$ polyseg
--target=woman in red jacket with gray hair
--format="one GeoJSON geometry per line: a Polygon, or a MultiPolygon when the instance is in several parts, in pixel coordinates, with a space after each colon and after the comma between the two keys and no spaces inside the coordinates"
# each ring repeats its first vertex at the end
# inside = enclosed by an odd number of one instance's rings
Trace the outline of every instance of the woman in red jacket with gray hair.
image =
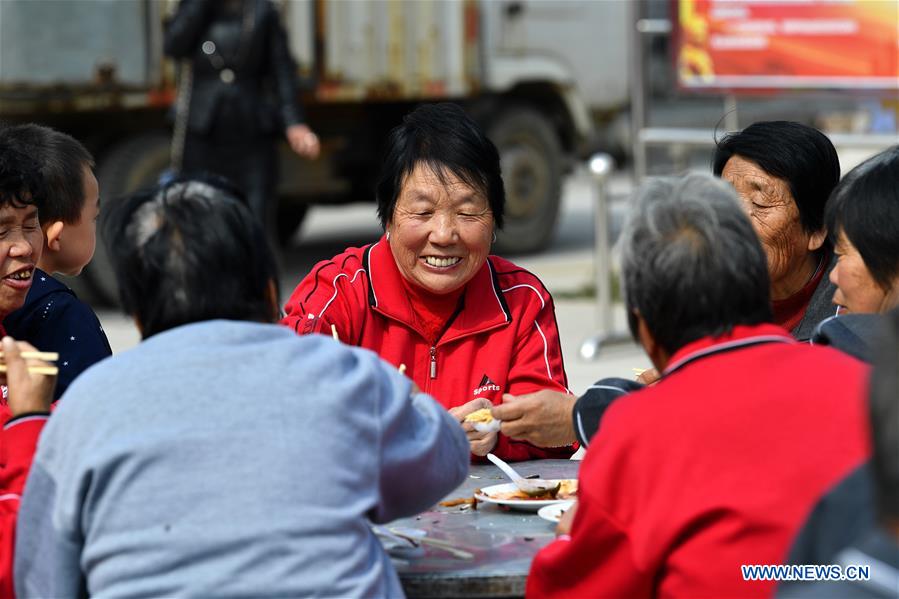
{"type": "Polygon", "coordinates": [[[572,448],[542,448],[492,432],[478,432],[464,417],[475,411],[501,402],[503,393],[524,394],[547,388],[568,392],[552,297],[536,276],[510,262],[489,254],[496,229],[502,227],[505,196],[497,148],[462,109],[452,103],[420,106],[392,131],[377,188],[378,213],[386,234],[377,242],[362,248],[354,248],[321,263],[298,285],[287,303],[282,323],[301,333],[336,334],[342,342],[371,349],[406,372],[422,390],[434,396],[464,425],[475,457],[492,452],[508,460],[570,456],[572,448]]]}

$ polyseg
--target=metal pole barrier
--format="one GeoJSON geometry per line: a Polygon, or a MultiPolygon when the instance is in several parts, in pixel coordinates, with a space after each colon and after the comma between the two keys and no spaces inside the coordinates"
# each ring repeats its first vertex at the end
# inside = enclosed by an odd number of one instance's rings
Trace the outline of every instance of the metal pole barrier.
{"type": "Polygon", "coordinates": [[[594,210],[595,232],[595,288],[597,303],[599,331],[603,334],[609,334],[613,328],[612,303],[610,283],[611,265],[608,204],[606,182],[614,167],[614,159],[607,154],[597,154],[592,157],[589,165],[590,171],[595,181],[596,202],[594,210]]]}
{"type": "Polygon", "coordinates": [[[646,175],[647,169],[647,149],[641,138],[641,130],[646,127],[646,117],[645,67],[643,57],[643,34],[638,25],[642,16],[642,2],[630,2],[629,9],[631,25],[628,38],[629,46],[630,130],[632,147],[634,187],[638,185],[646,175]]]}
{"type": "Polygon", "coordinates": [[[602,345],[630,340],[630,335],[615,332],[611,288],[611,247],[609,229],[609,209],[606,185],[608,177],[614,169],[614,160],[610,155],[601,153],[593,155],[589,162],[589,170],[595,181],[595,197],[596,201],[594,210],[595,228],[595,284],[597,303],[597,319],[599,327],[599,333],[583,342],[580,349],[581,356],[587,360],[596,358],[602,345]]]}
{"type": "Polygon", "coordinates": [[[728,132],[734,132],[739,130],[738,112],[737,97],[732,93],[730,93],[725,96],[724,102],[725,120],[725,126],[728,132]]]}

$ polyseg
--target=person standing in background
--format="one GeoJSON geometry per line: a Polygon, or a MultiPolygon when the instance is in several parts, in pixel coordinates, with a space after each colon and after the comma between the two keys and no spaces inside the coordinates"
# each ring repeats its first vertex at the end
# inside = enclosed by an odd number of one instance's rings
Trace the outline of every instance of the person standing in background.
{"type": "Polygon", "coordinates": [[[296,65],[289,52],[286,34],[275,6],[268,0],[182,0],[166,29],[164,47],[166,55],[185,61],[181,79],[173,149],[173,169],[185,173],[212,173],[226,177],[240,187],[248,199],[251,211],[267,229],[274,222],[277,173],[276,134],[282,131],[294,152],[306,158],[317,158],[320,148],[318,137],[303,121],[302,111],[297,101],[296,65]]]}

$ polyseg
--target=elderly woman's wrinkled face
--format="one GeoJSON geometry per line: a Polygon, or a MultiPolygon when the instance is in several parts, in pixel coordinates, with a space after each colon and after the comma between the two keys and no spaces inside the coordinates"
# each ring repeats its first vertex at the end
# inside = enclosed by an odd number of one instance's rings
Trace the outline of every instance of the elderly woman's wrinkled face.
{"type": "Polygon", "coordinates": [[[838,257],[837,263],[830,273],[830,280],[837,288],[832,302],[850,313],[883,313],[899,304],[899,281],[895,281],[891,290],[885,290],[875,281],[858,251],[842,231],[838,236],[835,251],[838,257]]]}
{"type": "Polygon", "coordinates": [[[754,162],[735,155],[728,160],[722,171],[722,178],[732,184],[739,195],[744,212],[748,215],[766,253],[771,281],[772,299],[782,299],[798,291],[807,282],[809,275],[807,268],[810,253],[820,247],[824,239],[823,232],[810,235],[802,226],[798,207],[792,196],[786,181],[768,174],[754,162]]]}
{"type": "Polygon", "coordinates": [[[447,170],[443,181],[426,165],[419,164],[407,177],[398,196],[393,215],[387,226],[390,248],[401,273],[406,279],[435,294],[449,293],[464,286],[484,264],[488,255],[494,228],[494,218],[487,199],[483,193],[471,188],[447,170]]]}
{"type": "Polygon", "coordinates": [[[32,278],[43,247],[43,233],[40,227],[37,207],[32,205],[20,207],[8,203],[0,209],[0,254],[2,254],[2,272],[0,276],[0,317],[4,317],[23,305],[32,283],[32,278]]]}

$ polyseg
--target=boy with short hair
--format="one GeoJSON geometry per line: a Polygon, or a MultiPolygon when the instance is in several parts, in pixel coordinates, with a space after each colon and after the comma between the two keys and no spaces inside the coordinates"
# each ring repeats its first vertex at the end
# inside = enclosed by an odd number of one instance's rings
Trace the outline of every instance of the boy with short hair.
{"type": "Polygon", "coordinates": [[[96,220],[99,213],[99,193],[97,180],[92,170],[94,163],[92,156],[82,144],[67,134],[37,124],[25,124],[0,129],[0,143],[26,153],[39,163],[46,193],[37,210],[44,237],[43,250],[32,284],[23,307],[7,316],[2,323],[9,335],[28,342],[43,351],[59,352],[59,375],[53,401],[58,400],[73,380],[89,367],[112,353],[106,336],[95,314],[89,306],[77,298],[74,291],[50,275],[57,273],[75,277],[92,258],[96,242],[96,220]]]}

